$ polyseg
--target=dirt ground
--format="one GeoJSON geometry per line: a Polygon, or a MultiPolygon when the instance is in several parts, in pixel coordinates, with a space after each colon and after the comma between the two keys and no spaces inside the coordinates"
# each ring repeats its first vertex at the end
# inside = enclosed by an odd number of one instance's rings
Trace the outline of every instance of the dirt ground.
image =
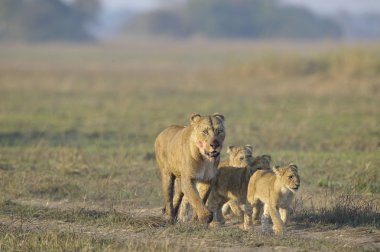
{"type": "MultiPolygon", "coordinates": [[[[229,251],[250,251],[253,247],[246,247],[235,243],[216,241],[212,239],[207,239],[188,237],[185,239],[179,239],[181,235],[168,234],[165,230],[157,229],[152,234],[152,230],[139,232],[126,228],[88,223],[77,223],[51,219],[29,218],[26,219],[16,215],[6,215],[4,214],[0,216],[0,226],[10,229],[15,228],[20,228],[24,231],[43,230],[59,230],[65,232],[70,232],[91,237],[110,239],[117,241],[134,240],[141,241],[149,237],[150,241],[166,244],[174,243],[179,247],[191,247],[191,244],[196,244],[201,248],[206,250],[229,251]]],[[[336,242],[344,243],[348,247],[359,247],[365,250],[380,251],[380,230],[363,227],[343,227],[339,228],[321,225],[315,226],[290,222],[287,228],[287,236],[292,237],[298,237],[306,239],[336,242]]],[[[18,199],[11,202],[23,206],[45,207],[54,209],[65,210],[76,210],[85,209],[89,211],[105,212],[110,210],[110,206],[96,202],[49,201],[40,199],[28,200],[18,199]]],[[[162,217],[160,208],[148,208],[130,209],[131,202],[122,202],[111,206],[114,211],[138,217],[162,217]]],[[[255,251],[291,251],[300,250],[295,248],[282,246],[269,247],[267,246],[255,247],[255,251]]],[[[225,229],[237,227],[239,223],[229,220],[226,224],[225,229]]]]}

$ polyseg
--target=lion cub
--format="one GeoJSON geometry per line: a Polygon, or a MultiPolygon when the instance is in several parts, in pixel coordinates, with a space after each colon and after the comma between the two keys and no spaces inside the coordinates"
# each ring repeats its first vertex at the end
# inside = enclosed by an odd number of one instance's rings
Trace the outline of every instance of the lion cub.
{"type": "Polygon", "coordinates": [[[208,203],[208,207],[215,215],[215,220],[212,225],[220,225],[224,223],[224,219],[222,213],[222,206],[227,202],[232,200],[238,207],[241,203],[243,206],[244,218],[244,222],[243,226],[245,230],[252,226],[250,213],[249,209],[246,209],[246,202],[247,188],[250,178],[254,172],[262,167],[268,166],[271,160],[271,157],[267,155],[259,156],[255,158],[252,157],[252,147],[248,145],[242,147],[229,147],[228,151],[230,155],[229,160],[224,162],[220,165],[213,190],[211,191],[208,203]],[[231,166],[235,164],[239,166],[231,166]],[[237,157],[238,162],[235,162],[237,157]]]}
{"type": "MultiPolygon", "coordinates": [[[[243,147],[238,147],[230,146],[227,151],[229,158],[220,163],[219,167],[246,167],[252,164],[254,166],[261,163],[261,166],[257,166],[258,170],[270,170],[271,155],[266,155],[258,156],[254,158],[252,156],[253,149],[251,145],[246,145],[243,147]]],[[[222,210],[223,217],[235,215],[241,217],[243,216],[242,205],[238,201],[234,200],[230,200],[223,205],[222,210]]],[[[259,212],[253,212],[254,224],[260,224],[259,216],[259,212]]]]}
{"type": "Polygon", "coordinates": [[[272,171],[257,171],[249,180],[247,196],[247,200],[253,207],[253,209],[257,208],[258,204],[264,203],[264,217],[267,218],[271,217],[273,224],[273,230],[275,234],[282,235],[285,231],[285,224],[287,220],[288,209],[300,185],[300,177],[298,173],[298,167],[292,163],[287,166],[275,166],[272,171]]]}

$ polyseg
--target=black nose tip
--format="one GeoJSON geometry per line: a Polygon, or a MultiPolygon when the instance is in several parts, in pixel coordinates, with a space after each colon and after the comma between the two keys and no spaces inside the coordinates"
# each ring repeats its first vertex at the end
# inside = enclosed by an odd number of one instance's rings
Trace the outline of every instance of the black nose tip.
{"type": "Polygon", "coordinates": [[[219,141],[214,140],[210,145],[211,147],[215,149],[219,147],[221,145],[217,142],[219,141]]]}

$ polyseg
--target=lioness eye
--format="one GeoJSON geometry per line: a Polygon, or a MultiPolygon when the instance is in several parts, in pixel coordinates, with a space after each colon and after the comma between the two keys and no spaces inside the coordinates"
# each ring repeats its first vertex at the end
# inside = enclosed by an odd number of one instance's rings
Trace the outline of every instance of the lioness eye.
{"type": "Polygon", "coordinates": [[[208,135],[208,130],[206,129],[205,131],[204,129],[202,133],[205,135],[208,135]]]}
{"type": "Polygon", "coordinates": [[[293,178],[293,177],[292,175],[287,178],[291,179],[293,178]]]}
{"type": "Polygon", "coordinates": [[[224,130],[218,129],[217,128],[216,133],[217,135],[221,134],[223,131],[224,130]]]}
{"type": "Polygon", "coordinates": [[[242,156],[241,155],[240,160],[244,160],[244,156],[242,156]]]}

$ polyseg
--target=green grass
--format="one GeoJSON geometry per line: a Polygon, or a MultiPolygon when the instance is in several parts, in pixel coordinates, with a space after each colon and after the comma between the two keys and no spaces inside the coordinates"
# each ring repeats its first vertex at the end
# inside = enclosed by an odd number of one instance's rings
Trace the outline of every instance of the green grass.
{"type": "MultiPolygon", "coordinates": [[[[154,161],[153,141],[161,130],[172,124],[188,124],[190,113],[197,112],[202,114],[221,113],[226,117],[227,136],[224,146],[252,144],[257,154],[271,153],[274,165],[293,162],[300,167],[302,188],[318,193],[322,190],[347,191],[360,197],[378,196],[380,192],[380,177],[377,170],[380,165],[380,63],[379,59],[380,49],[377,45],[304,44],[245,42],[180,42],[158,41],[154,43],[129,41],[124,44],[91,45],[59,44],[35,45],[0,45],[0,178],[0,199],[9,200],[17,198],[80,201],[86,200],[112,203],[133,201],[133,207],[157,207],[161,205],[160,177],[154,161]]],[[[217,236],[236,231],[215,231],[210,235],[217,236]]],[[[45,233],[24,237],[30,242],[45,233]]],[[[181,232],[179,227],[172,227],[172,233],[181,232]]],[[[108,247],[99,244],[99,250],[108,247]]],[[[15,236],[10,241],[19,239],[15,236]]]]}

